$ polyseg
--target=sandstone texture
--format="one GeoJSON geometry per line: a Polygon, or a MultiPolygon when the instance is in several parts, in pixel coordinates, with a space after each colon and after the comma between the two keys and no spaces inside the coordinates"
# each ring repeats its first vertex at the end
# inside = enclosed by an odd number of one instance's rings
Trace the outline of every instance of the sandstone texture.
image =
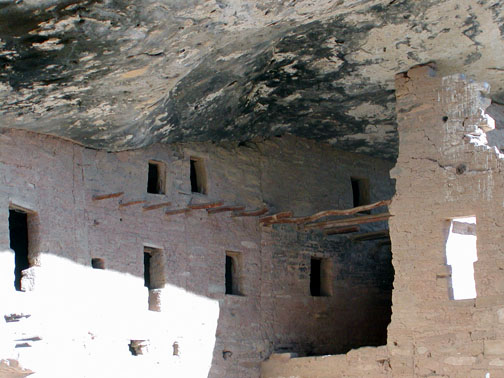
{"type": "MultiPolygon", "coordinates": [[[[502,208],[504,204],[503,151],[504,145],[504,0],[122,0],[0,0],[0,377],[73,378],[159,377],[192,378],[342,378],[387,377],[504,378],[504,276],[502,208]],[[391,208],[355,209],[358,227],[336,228],[310,227],[290,220],[330,209],[349,209],[359,205],[386,200],[391,208]],[[467,271],[474,276],[476,298],[455,300],[455,255],[476,244],[476,252],[467,271]],[[19,246],[23,221],[28,242],[26,261],[21,261],[19,246]],[[454,233],[472,241],[452,250],[454,233]],[[379,221],[363,222],[380,213],[379,221]]],[[[335,215],[328,222],[343,220],[335,215]]]]}
{"type": "Polygon", "coordinates": [[[395,112],[394,75],[418,64],[436,61],[441,75],[460,72],[490,83],[494,102],[504,104],[504,79],[502,62],[504,2],[496,0],[469,1],[449,0],[347,0],[343,1],[313,0],[220,0],[162,1],[140,0],[123,2],[86,0],[1,0],[0,5],[0,113],[2,125],[57,135],[94,147],[110,150],[122,150],[158,142],[225,140],[245,141],[257,136],[264,137],[288,133],[329,142],[340,149],[393,159],[397,156],[398,141],[395,112]]]}

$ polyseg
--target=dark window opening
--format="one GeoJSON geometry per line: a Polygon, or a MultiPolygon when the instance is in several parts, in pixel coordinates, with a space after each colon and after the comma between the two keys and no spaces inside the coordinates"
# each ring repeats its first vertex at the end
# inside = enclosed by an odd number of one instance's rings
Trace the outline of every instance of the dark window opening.
{"type": "Polygon", "coordinates": [[[196,193],[207,194],[207,184],[205,168],[203,159],[199,158],[191,157],[190,160],[190,172],[191,192],[196,193]]]}
{"type": "Polygon", "coordinates": [[[191,159],[190,162],[190,176],[191,188],[191,192],[198,192],[198,183],[197,176],[196,172],[195,161],[191,159]]]}
{"type": "Polygon", "coordinates": [[[234,252],[226,252],[225,267],[225,294],[230,295],[242,295],[241,288],[241,254],[234,252]]]}
{"type": "Polygon", "coordinates": [[[103,259],[99,258],[92,258],[91,263],[93,269],[105,269],[105,263],[103,259]]]}
{"type": "Polygon", "coordinates": [[[147,192],[155,194],[164,194],[165,190],[165,168],[163,163],[154,161],[149,161],[148,168],[148,175],[147,192]]]}
{"type": "Polygon", "coordinates": [[[321,280],[321,260],[312,258],[311,260],[310,281],[310,292],[312,296],[320,296],[321,294],[321,286],[320,288],[321,280]]]}
{"type": "Polygon", "coordinates": [[[154,248],[148,247],[144,247],[144,286],[150,290],[155,289],[159,289],[163,287],[165,283],[164,274],[164,255],[162,250],[154,248]]]}
{"type": "Polygon", "coordinates": [[[360,178],[351,178],[352,191],[353,197],[353,207],[356,207],[365,205],[370,204],[370,195],[369,180],[360,178]]]}
{"type": "Polygon", "coordinates": [[[148,288],[148,309],[151,311],[161,311],[161,291],[156,289],[162,289],[165,285],[164,266],[164,254],[162,250],[149,247],[144,247],[144,286],[148,288]]]}
{"type": "Polygon", "coordinates": [[[225,283],[226,287],[225,294],[233,294],[233,260],[230,256],[226,255],[225,277],[225,283]]]}
{"type": "Polygon", "coordinates": [[[15,209],[9,209],[9,225],[10,247],[15,253],[14,285],[17,291],[22,291],[21,283],[22,271],[29,268],[30,266],[28,255],[28,213],[15,209]]]}
{"type": "Polygon", "coordinates": [[[149,289],[151,289],[151,253],[144,250],[144,286],[148,288],[149,289]]]}
{"type": "Polygon", "coordinates": [[[329,259],[317,258],[311,258],[310,279],[310,292],[311,296],[330,296],[332,293],[332,289],[331,268],[329,259]]]}

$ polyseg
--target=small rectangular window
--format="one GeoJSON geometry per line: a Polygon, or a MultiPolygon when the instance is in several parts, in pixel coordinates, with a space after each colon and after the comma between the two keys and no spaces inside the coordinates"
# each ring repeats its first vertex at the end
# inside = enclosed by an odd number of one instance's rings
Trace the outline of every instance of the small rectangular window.
{"type": "Polygon", "coordinates": [[[99,258],[92,258],[91,263],[93,269],[105,269],[105,263],[103,259],[99,258]]]}
{"type": "Polygon", "coordinates": [[[148,175],[147,192],[155,194],[165,194],[165,181],[166,173],[165,164],[161,162],[151,160],[148,164],[148,175]]]}
{"type": "Polygon", "coordinates": [[[151,261],[150,263],[151,257],[151,253],[146,251],[144,248],[144,286],[148,288],[149,289],[151,289],[150,278],[150,273],[151,261]]]}
{"type": "Polygon", "coordinates": [[[161,294],[159,289],[163,288],[165,284],[164,265],[164,254],[162,250],[149,247],[144,247],[144,286],[148,288],[149,293],[148,298],[148,309],[151,311],[161,311],[161,294]]]}
{"type": "Polygon", "coordinates": [[[477,251],[476,220],[476,216],[456,218],[450,220],[449,232],[446,244],[446,256],[447,264],[451,266],[451,283],[452,299],[457,300],[476,298],[476,286],[474,276],[474,264],[477,260],[477,251]]]}
{"type": "Polygon", "coordinates": [[[332,285],[331,264],[330,260],[326,258],[311,257],[310,278],[310,292],[311,296],[332,296],[332,285]]]}
{"type": "Polygon", "coordinates": [[[356,178],[352,177],[351,182],[353,198],[353,206],[356,207],[365,205],[370,204],[370,189],[369,180],[364,178],[356,178]]]}
{"type": "Polygon", "coordinates": [[[159,289],[163,287],[165,283],[164,274],[164,255],[162,250],[154,248],[148,247],[144,247],[144,286],[150,289],[159,289]]]}
{"type": "Polygon", "coordinates": [[[241,253],[226,251],[225,266],[225,294],[232,295],[243,295],[242,290],[242,262],[241,253]]]}
{"type": "Polygon", "coordinates": [[[206,172],[203,159],[195,157],[190,157],[190,172],[191,192],[196,193],[207,194],[207,181],[206,172]]]}

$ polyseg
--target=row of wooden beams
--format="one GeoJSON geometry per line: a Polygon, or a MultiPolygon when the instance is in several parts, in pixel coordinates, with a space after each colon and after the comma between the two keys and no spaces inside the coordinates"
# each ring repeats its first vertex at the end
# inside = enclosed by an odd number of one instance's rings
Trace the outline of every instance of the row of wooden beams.
{"type": "Polygon", "coordinates": [[[292,211],[285,211],[287,212],[283,212],[277,213],[273,215],[264,217],[259,219],[259,222],[264,224],[268,224],[279,223],[278,220],[286,218],[291,218],[293,214],[292,211]]]}
{"type": "MultiPolygon", "coordinates": [[[[206,209],[208,214],[214,214],[228,211],[233,212],[232,217],[251,216],[259,216],[267,213],[268,209],[265,207],[261,209],[249,211],[244,211],[246,206],[223,206],[224,204],[222,201],[209,203],[189,204],[187,208],[166,210],[165,213],[168,216],[178,214],[186,213],[192,210],[206,209]]],[[[113,193],[101,195],[95,195],[91,198],[95,201],[123,196],[124,192],[116,192],[118,193],[113,193]]],[[[142,207],[143,211],[148,211],[170,206],[171,202],[160,203],[142,207]]],[[[132,201],[119,203],[119,208],[129,207],[129,206],[146,203],[146,200],[136,200],[132,201]]],[[[287,216],[292,216],[292,212],[288,212],[287,216]]]]}
{"type": "Polygon", "coordinates": [[[123,192],[116,192],[118,193],[113,193],[101,195],[93,195],[92,199],[93,201],[97,201],[106,199],[119,197],[123,195],[125,193],[123,192]]]}
{"type": "Polygon", "coordinates": [[[359,226],[349,226],[347,227],[342,227],[330,228],[323,231],[324,235],[328,235],[341,234],[357,232],[361,229],[360,228],[359,226]]]}
{"type": "Polygon", "coordinates": [[[191,209],[187,208],[181,208],[179,209],[174,209],[170,210],[170,209],[165,211],[165,215],[169,216],[172,215],[181,214],[186,213],[191,211],[191,209]]]}
{"type": "Polygon", "coordinates": [[[208,209],[206,210],[208,214],[213,214],[230,211],[242,211],[246,208],[243,206],[225,206],[221,207],[208,209]]]}
{"type": "Polygon", "coordinates": [[[387,212],[388,213],[382,213],[351,218],[342,219],[320,222],[306,224],[303,229],[315,229],[319,228],[324,229],[336,227],[356,225],[375,222],[384,221],[390,218],[391,214],[387,212]]]}
{"type": "Polygon", "coordinates": [[[265,214],[269,211],[267,207],[264,207],[264,208],[256,210],[248,211],[235,212],[230,216],[235,217],[241,217],[256,216],[260,216],[265,214]]]}
{"type": "Polygon", "coordinates": [[[119,204],[119,208],[122,208],[138,204],[143,204],[147,202],[144,200],[137,200],[135,201],[131,201],[123,203],[121,201],[119,204]]]}
{"type": "Polygon", "coordinates": [[[148,211],[158,209],[164,207],[170,206],[171,204],[171,202],[162,202],[164,203],[152,204],[154,205],[145,206],[141,209],[143,209],[143,211],[148,211]]]}
{"type": "Polygon", "coordinates": [[[215,208],[223,206],[225,204],[222,202],[212,202],[214,203],[209,203],[193,204],[189,204],[188,207],[189,208],[193,210],[206,209],[215,208]]]}
{"type": "Polygon", "coordinates": [[[357,213],[371,210],[380,207],[384,206],[388,206],[391,202],[391,200],[384,200],[372,204],[360,206],[348,209],[338,210],[325,210],[309,216],[299,217],[285,217],[279,218],[275,220],[268,220],[267,223],[283,223],[304,224],[308,222],[313,222],[317,220],[325,217],[334,216],[339,216],[352,215],[357,213]]]}
{"type": "Polygon", "coordinates": [[[371,240],[384,239],[389,237],[389,231],[390,230],[387,229],[383,230],[357,234],[350,237],[353,241],[367,241],[371,240]]]}

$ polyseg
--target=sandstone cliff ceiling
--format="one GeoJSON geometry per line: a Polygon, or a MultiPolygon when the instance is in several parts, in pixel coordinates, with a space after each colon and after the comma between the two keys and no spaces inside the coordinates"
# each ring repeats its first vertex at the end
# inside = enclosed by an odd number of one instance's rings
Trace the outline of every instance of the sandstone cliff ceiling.
{"type": "Polygon", "coordinates": [[[254,0],[100,0],[0,0],[0,126],[22,128],[66,137],[92,147],[116,150],[139,147],[155,142],[222,140],[245,141],[258,136],[265,137],[290,133],[329,142],[339,148],[393,159],[397,151],[397,137],[394,110],[394,74],[421,63],[436,61],[441,74],[462,73],[491,83],[493,101],[504,104],[504,1],[414,0],[254,0]]]}

